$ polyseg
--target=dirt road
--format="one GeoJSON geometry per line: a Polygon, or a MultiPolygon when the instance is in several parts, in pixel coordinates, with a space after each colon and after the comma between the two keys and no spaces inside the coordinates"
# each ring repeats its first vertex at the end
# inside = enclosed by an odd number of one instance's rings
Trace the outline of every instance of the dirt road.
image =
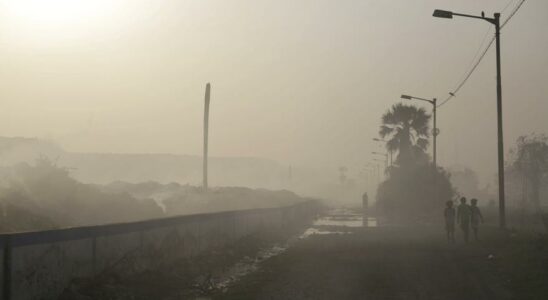
{"type": "Polygon", "coordinates": [[[335,300],[354,299],[456,299],[530,299],[528,298],[514,297],[507,287],[510,278],[505,278],[504,272],[500,272],[500,251],[497,252],[496,234],[494,228],[486,240],[465,245],[462,241],[456,245],[448,245],[444,239],[443,232],[438,232],[430,228],[380,227],[379,228],[361,229],[352,234],[315,235],[301,241],[286,252],[265,262],[259,271],[249,276],[222,294],[217,295],[213,299],[331,299],[335,300]]]}

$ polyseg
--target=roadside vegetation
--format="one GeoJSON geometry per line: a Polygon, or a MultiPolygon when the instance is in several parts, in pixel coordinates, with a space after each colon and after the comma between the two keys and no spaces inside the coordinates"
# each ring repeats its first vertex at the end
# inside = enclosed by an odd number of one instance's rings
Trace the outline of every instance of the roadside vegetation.
{"type": "Polygon", "coordinates": [[[72,177],[70,169],[57,166],[52,160],[43,157],[36,160],[34,164],[20,163],[12,166],[0,168],[0,232],[30,231],[79,226],[136,221],[176,215],[280,206],[288,205],[306,200],[289,191],[274,191],[236,187],[225,187],[213,188],[204,193],[199,187],[175,183],[163,184],[155,182],[136,183],[116,182],[104,185],[81,183],[72,177]]]}

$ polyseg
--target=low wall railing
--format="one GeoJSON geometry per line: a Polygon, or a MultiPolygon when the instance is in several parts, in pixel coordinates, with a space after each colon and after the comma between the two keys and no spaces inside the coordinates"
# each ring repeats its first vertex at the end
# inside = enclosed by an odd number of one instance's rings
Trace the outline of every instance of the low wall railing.
{"type": "Polygon", "coordinates": [[[73,278],[92,277],[107,269],[131,253],[138,253],[135,259],[142,260],[140,264],[142,269],[170,263],[174,260],[195,255],[205,250],[235,241],[244,236],[266,230],[274,230],[299,226],[311,221],[320,209],[317,201],[308,201],[285,207],[267,208],[220,212],[178,216],[134,222],[69,228],[43,231],[0,234],[2,300],[23,299],[55,299],[73,278]]]}

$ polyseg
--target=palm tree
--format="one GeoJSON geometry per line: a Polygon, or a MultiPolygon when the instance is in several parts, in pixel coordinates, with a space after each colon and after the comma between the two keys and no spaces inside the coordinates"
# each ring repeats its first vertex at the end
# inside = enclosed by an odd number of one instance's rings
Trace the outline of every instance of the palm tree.
{"type": "Polygon", "coordinates": [[[431,117],[424,109],[411,105],[407,105],[399,103],[392,106],[382,117],[382,124],[380,128],[379,134],[383,139],[388,140],[386,146],[388,151],[399,152],[396,161],[399,165],[416,160],[421,154],[423,155],[429,144],[429,122],[431,117]]]}

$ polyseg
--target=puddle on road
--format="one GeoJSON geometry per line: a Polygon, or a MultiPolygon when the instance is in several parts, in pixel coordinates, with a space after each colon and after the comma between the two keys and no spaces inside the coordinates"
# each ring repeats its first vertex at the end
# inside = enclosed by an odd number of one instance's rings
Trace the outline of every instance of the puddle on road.
{"type": "Polygon", "coordinates": [[[366,227],[377,227],[378,225],[377,218],[369,217],[367,219],[367,224],[363,226],[366,227]]]}
{"type": "Polygon", "coordinates": [[[306,238],[312,235],[344,234],[349,234],[353,232],[347,229],[355,228],[360,228],[365,227],[370,228],[379,226],[376,218],[372,217],[368,217],[364,219],[363,215],[355,213],[349,210],[341,209],[334,209],[325,216],[314,221],[311,228],[308,228],[299,238],[306,238]]]}
{"type": "Polygon", "coordinates": [[[323,218],[316,220],[313,224],[313,226],[333,226],[354,227],[362,227],[363,225],[363,219],[360,215],[360,217],[357,217],[345,219],[336,219],[328,217],[323,218]]]}
{"type": "Polygon", "coordinates": [[[338,212],[335,214],[331,213],[317,220],[313,223],[313,227],[318,226],[324,226],[357,227],[378,227],[377,219],[373,217],[369,217],[364,220],[363,215],[352,213],[342,214],[338,212]]]}
{"type": "Polygon", "coordinates": [[[320,235],[339,234],[347,234],[351,232],[337,231],[333,231],[323,230],[315,228],[308,228],[299,238],[301,239],[306,238],[312,235],[320,235]]]}

